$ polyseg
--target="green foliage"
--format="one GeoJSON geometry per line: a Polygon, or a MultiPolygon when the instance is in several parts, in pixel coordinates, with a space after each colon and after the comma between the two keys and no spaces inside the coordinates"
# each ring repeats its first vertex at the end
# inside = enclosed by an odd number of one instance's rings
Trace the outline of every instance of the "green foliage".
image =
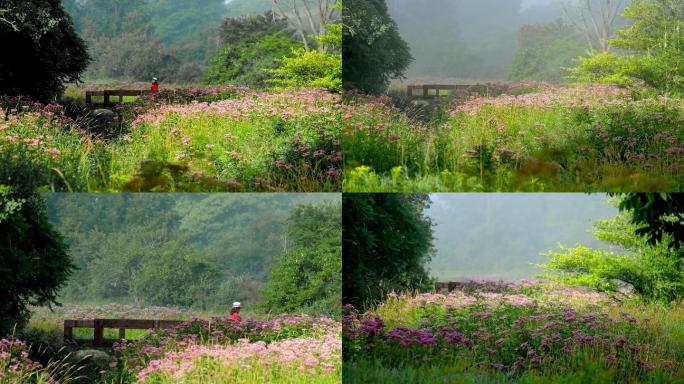
{"type": "Polygon", "coordinates": [[[237,18],[228,18],[223,21],[220,33],[222,45],[215,53],[204,75],[204,81],[211,84],[224,84],[228,83],[248,86],[254,88],[262,88],[272,76],[270,71],[278,66],[279,59],[302,45],[293,38],[285,20],[274,19],[272,14],[267,13],[262,15],[237,18]]]}
{"type": "Polygon", "coordinates": [[[57,293],[74,269],[66,244],[62,236],[53,228],[48,219],[42,199],[38,195],[13,193],[10,189],[0,187],[0,277],[0,291],[2,295],[0,302],[0,335],[12,334],[14,327],[21,328],[25,325],[30,315],[29,305],[50,305],[57,304],[57,293]]]}
{"type": "Polygon", "coordinates": [[[220,276],[218,270],[208,263],[196,260],[200,257],[192,254],[193,250],[188,244],[178,240],[172,240],[163,245],[162,249],[155,250],[135,274],[130,286],[130,292],[136,302],[145,302],[163,306],[171,306],[192,307],[204,309],[217,303],[211,302],[212,294],[219,282],[220,276]]]}
{"type": "Polygon", "coordinates": [[[474,289],[452,291],[449,295],[425,292],[394,295],[377,307],[364,313],[348,310],[343,318],[343,347],[344,381],[354,383],[397,383],[474,384],[478,383],[521,384],[555,383],[559,384],[680,383],[684,377],[684,366],[669,363],[681,359],[683,353],[680,327],[684,306],[677,304],[666,306],[630,300],[619,303],[604,294],[545,283],[532,284],[528,282],[519,287],[512,283],[505,288],[493,289],[484,284],[474,289]]]}
{"type": "Polygon", "coordinates": [[[382,99],[364,98],[348,101],[357,112],[346,114],[342,131],[345,171],[343,186],[344,192],[480,191],[679,191],[684,183],[684,174],[680,165],[684,140],[682,99],[664,98],[633,100],[626,90],[605,86],[571,88],[546,88],[542,91],[517,96],[483,97],[463,102],[452,108],[446,121],[415,122],[382,99]]]}
{"type": "Polygon", "coordinates": [[[633,21],[629,28],[616,31],[617,37],[611,40],[611,45],[622,50],[625,54],[612,52],[600,53],[594,52],[585,58],[580,58],[578,66],[572,69],[573,78],[582,82],[593,82],[612,83],[627,87],[645,85],[661,92],[680,93],[684,91],[684,33],[684,9],[678,0],[634,0],[624,12],[624,17],[633,21]]]}
{"type": "Polygon", "coordinates": [[[671,237],[665,235],[659,244],[650,244],[646,238],[637,234],[638,227],[629,221],[635,220],[627,213],[623,213],[613,219],[598,221],[595,225],[594,234],[598,239],[618,247],[624,254],[618,254],[602,250],[595,250],[579,245],[573,248],[561,247],[561,252],[550,251],[545,255],[549,257],[548,263],[540,266],[555,273],[542,276],[547,278],[572,285],[580,285],[592,287],[598,290],[615,294],[623,293],[627,287],[643,299],[668,303],[684,297],[684,260],[678,250],[670,247],[671,237]]]}
{"type": "Polygon", "coordinates": [[[431,222],[424,212],[431,202],[427,194],[345,194],[343,198],[343,224],[345,229],[343,235],[343,302],[352,304],[359,308],[365,308],[381,300],[391,291],[403,291],[428,288],[432,282],[425,268],[434,253],[431,222]]]}
{"type": "Polygon", "coordinates": [[[340,301],[342,286],[342,275],[341,238],[342,234],[341,219],[341,204],[325,204],[294,207],[288,220],[288,237],[291,244],[289,248],[278,260],[271,271],[269,280],[263,291],[264,306],[268,311],[278,313],[287,312],[291,313],[304,311],[316,314],[325,314],[339,318],[341,311],[340,301]]]}
{"type": "Polygon", "coordinates": [[[328,90],[334,92],[340,92],[342,89],[342,60],[340,54],[323,51],[307,51],[302,48],[293,52],[294,56],[282,58],[280,67],[271,71],[274,78],[267,82],[281,88],[293,89],[310,88],[319,88],[328,90]]]}
{"type": "Polygon", "coordinates": [[[677,249],[681,248],[684,243],[684,195],[678,194],[659,193],[659,194],[630,193],[625,195],[621,198],[619,206],[621,210],[631,212],[631,223],[636,226],[636,234],[640,236],[645,236],[651,246],[662,242],[666,242],[666,238],[672,239],[669,244],[671,248],[677,249]]]}
{"type": "Polygon", "coordinates": [[[92,0],[64,0],[64,5],[74,19],[77,30],[88,42],[91,55],[96,59],[93,66],[86,72],[89,78],[108,78],[127,81],[148,81],[154,76],[166,81],[177,83],[197,81],[205,64],[216,47],[216,29],[227,10],[223,0],[201,0],[190,2],[179,0],[147,0],[143,1],[119,0],[114,1],[92,0]]]}
{"type": "Polygon", "coordinates": [[[163,45],[171,50],[173,55],[181,64],[189,65],[193,63],[205,63],[215,49],[216,39],[216,29],[222,18],[226,15],[227,8],[223,0],[197,0],[193,1],[171,0],[147,0],[150,18],[150,23],[163,45]]]}
{"type": "Polygon", "coordinates": [[[37,100],[53,100],[63,92],[65,83],[77,81],[86,68],[90,59],[84,42],[75,32],[71,19],[58,0],[7,0],[0,7],[3,11],[0,20],[0,80],[0,94],[29,96],[37,100]]]}
{"type": "Polygon", "coordinates": [[[242,301],[251,313],[260,299],[260,288],[267,281],[269,272],[288,248],[287,219],[291,209],[301,204],[304,211],[308,204],[334,200],[336,196],[297,194],[175,194],[159,195],[139,194],[69,194],[65,195],[51,194],[47,197],[50,217],[56,229],[65,235],[79,273],[72,276],[61,294],[67,301],[86,301],[130,302],[142,305],[169,305],[226,311],[233,301],[242,301]]]}
{"type": "Polygon", "coordinates": [[[409,47],[399,34],[398,27],[389,14],[385,0],[346,0],[343,4],[343,46],[342,50],[343,64],[343,81],[345,89],[352,90],[357,90],[370,94],[379,94],[384,92],[393,78],[402,78],[412,59],[409,47]]]}
{"type": "Polygon", "coordinates": [[[573,27],[559,19],[554,22],[541,24],[523,25],[518,32],[518,48],[509,65],[509,78],[514,81],[530,80],[547,81],[554,83],[561,83],[566,72],[562,68],[567,67],[573,64],[573,59],[581,55],[584,51],[584,44],[573,27]]]}

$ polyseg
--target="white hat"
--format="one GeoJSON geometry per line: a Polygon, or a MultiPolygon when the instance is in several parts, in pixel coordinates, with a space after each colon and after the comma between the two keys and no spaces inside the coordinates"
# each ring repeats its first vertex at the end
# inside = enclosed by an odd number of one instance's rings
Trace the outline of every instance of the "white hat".
{"type": "Polygon", "coordinates": [[[241,306],[240,302],[234,302],[232,306],[234,308],[240,308],[241,306]]]}
{"type": "Polygon", "coordinates": [[[154,81],[156,81],[159,80],[155,77],[154,76],[152,80],[154,81]]]}

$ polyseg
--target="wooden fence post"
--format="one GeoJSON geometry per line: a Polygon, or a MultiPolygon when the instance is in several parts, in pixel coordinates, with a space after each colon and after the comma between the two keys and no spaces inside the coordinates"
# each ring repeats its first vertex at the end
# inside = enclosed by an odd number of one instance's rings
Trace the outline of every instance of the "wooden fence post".
{"type": "Polygon", "coordinates": [[[71,326],[67,326],[65,323],[64,330],[64,336],[63,334],[64,341],[71,340],[73,340],[73,329],[71,326]]]}
{"type": "Polygon", "coordinates": [[[103,345],[104,343],[104,324],[103,319],[95,319],[94,322],[94,346],[98,347],[103,345]]]}

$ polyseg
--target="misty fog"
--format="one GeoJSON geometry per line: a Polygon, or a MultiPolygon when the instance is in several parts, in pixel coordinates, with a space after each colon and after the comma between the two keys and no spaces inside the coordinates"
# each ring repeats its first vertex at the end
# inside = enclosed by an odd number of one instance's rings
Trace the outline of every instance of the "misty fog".
{"type": "Polygon", "coordinates": [[[617,208],[610,204],[606,195],[600,194],[474,194],[431,194],[432,204],[427,213],[434,223],[435,245],[438,252],[429,265],[430,273],[440,281],[459,281],[471,279],[488,279],[510,281],[517,281],[524,278],[533,278],[543,270],[529,263],[545,262],[545,258],[539,254],[551,250],[558,250],[557,242],[570,247],[580,243],[590,247],[609,247],[594,238],[590,232],[593,221],[614,217],[618,212],[617,208]]]}
{"type": "MultiPolygon", "coordinates": [[[[559,0],[388,0],[387,4],[391,15],[398,25],[401,36],[409,44],[414,60],[406,74],[409,82],[441,81],[446,82],[475,82],[504,81],[509,80],[509,66],[514,55],[519,47],[518,35],[521,27],[528,25],[538,25],[554,22],[565,17],[559,0]]],[[[572,50],[572,58],[580,56],[587,47],[581,47],[572,50]]],[[[565,65],[572,66],[573,62],[570,57],[565,65]]],[[[582,41],[578,38],[578,43],[582,45],[582,41]]],[[[570,0],[563,0],[570,5],[570,0]]]]}

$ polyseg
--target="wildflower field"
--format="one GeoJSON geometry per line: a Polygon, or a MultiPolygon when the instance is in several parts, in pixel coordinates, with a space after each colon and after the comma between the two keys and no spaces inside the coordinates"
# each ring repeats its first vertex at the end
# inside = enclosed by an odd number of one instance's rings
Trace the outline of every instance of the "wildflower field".
{"type": "Polygon", "coordinates": [[[448,293],[391,294],[386,301],[368,312],[360,313],[350,306],[345,307],[343,326],[345,382],[354,383],[590,383],[684,383],[684,308],[683,303],[667,305],[643,304],[628,298],[619,301],[604,294],[538,282],[524,282],[520,284],[470,284],[448,293]]]}
{"type": "Polygon", "coordinates": [[[497,92],[499,96],[475,95],[468,97],[454,97],[436,108],[429,119],[414,119],[416,105],[399,108],[396,101],[387,96],[376,98],[361,96],[349,97],[350,110],[343,115],[344,191],[354,192],[387,191],[425,191],[436,192],[459,191],[681,191],[684,187],[684,99],[659,96],[648,96],[611,86],[556,87],[546,84],[525,84],[508,85],[497,92]]]}
{"type": "Polygon", "coordinates": [[[18,98],[5,98],[0,103],[0,161],[6,165],[2,177],[10,179],[32,174],[32,181],[45,190],[74,191],[339,191],[341,187],[340,107],[339,96],[325,91],[309,90],[272,93],[231,86],[215,88],[192,88],[162,91],[118,106],[111,119],[103,124],[102,117],[93,112],[77,113],[68,106],[56,104],[45,105],[18,98]]]}
{"type": "Polygon", "coordinates": [[[258,319],[248,316],[237,322],[218,316],[205,320],[195,317],[196,313],[183,309],[156,307],[139,308],[128,305],[111,305],[96,307],[67,305],[63,310],[51,314],[46,310],[37,310],[31,322],[31,326],[20,335],[0,341],[0,382],[17,383],[257,383],[341,383],[341,323],[325,317],[315,318],[305,315],[281,315],[268,319],[258,319]],[[57,323],[66,318],[89,318],[93,317],[118,318],[188,319],[175,328],[138,332],[127,340],[123,340],[112,347],[95,349],[63,343],[57,323]]]}

